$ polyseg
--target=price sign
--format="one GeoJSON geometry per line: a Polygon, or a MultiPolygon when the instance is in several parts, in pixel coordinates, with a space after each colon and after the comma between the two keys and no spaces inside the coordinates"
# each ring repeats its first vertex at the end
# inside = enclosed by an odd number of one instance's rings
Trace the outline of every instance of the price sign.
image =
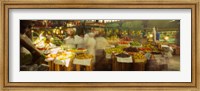
{"type": "Polygon", "coordinates": [[[124,58],[120,57],[117,57],[117,62],[126,63],[133,63],[132,57],[128,57],[124,58]]]}

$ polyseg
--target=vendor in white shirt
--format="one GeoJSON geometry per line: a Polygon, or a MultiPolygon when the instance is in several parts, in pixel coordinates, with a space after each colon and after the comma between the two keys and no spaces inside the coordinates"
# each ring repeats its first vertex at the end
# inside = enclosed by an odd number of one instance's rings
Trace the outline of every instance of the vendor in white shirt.
{"type": "Polygon", "coordinates": [[[84,35],[83,34],[81,35],[75,35],[75,44],[77,44],[77,48],[85,48],[84,39],[84,35]]]}
{"type": "Polygon", "coordinates": [[[65,46],[67,49],[78,48],[85,48],[84,41],[84,37],[82,36],[83,37],[76,35],[75,36],[76,30],[75,28],[69,28],[65,31],[67,31],[68,37],[64,39],[65,46]]]}
{"type": "Polygon", "coordinates": [[[92,28],[89,32],[84,35],[84,42],[88,42],[87,41],[89,37],[89,33],[94,33],[95,35],[95,29],[92,28]]]}
{"type": "Polygon", "coordinates": [[[67,31],[68,37],[64,39],[64,41],[66,48],[71,49],[72,48],[76,48],[76,44],[74,35],[76,31],[76,29],[74,28],[69,28],[65,31],[67,31]]]}

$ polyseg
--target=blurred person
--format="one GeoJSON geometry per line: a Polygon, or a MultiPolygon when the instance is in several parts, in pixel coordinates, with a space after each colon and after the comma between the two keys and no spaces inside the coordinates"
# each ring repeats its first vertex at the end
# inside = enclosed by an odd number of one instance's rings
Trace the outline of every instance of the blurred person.
{"type": "Polygon", "coordinates": [[[106,54],[104,50],[107,49],[105,48],[109,46],[109,44],[107,40],[103,37],[102,32],[98,32],[96,38],[95,37],[96,41],[96,54],[95,52],[96,56],[96,66],[95,64],[96,68],[95,66],[96,69],[94,70],[103,70],[106,66],[107,67],[108,66],[103,64],[106,64],[106,56],[105,58],[106,54]],[[103,65],[104,67],[104,68],[102,67],[103,65]]]}
{"type": "Polygon", "coordinates": [[[66,45],[67,49],[69,49],[76,48],[75,35],[76,30],[73,28],[68,28],[66,31],[68,35],[68,37],[64,39],[65,47],[66,45]]]}
{"type": "Polygon", "coordinates": [[[93,33],[96,34],[94,33],[95,29],[93,28],[91,28],[91,30],[89,32],[84,35],[84,41],[86,42],[89,37],[89,33],[93,33]]]}
{"type": "Polygon", "coordinates": [[[90,54],[94,56],[94,63],[95,61],[95,52],[96,40],[94,38],[95,34],[93,33],[89,33],[88,36],[89,36],[87,40],[86,42],[85,40],[85,45],[88,51],[88,54],[90,54]]]}
{"type": "Polygon", "coordinates": [[[164,50],[164,55],[163,55],[167,61],[168,62],[171,57],[173,57],[172,53],[173,55],[173,49],[169,44],[168,47],[167,46],[164,50]]]}
{"type": "Polygon", "coordinates": [[[107,46],[108,48],[109,44],[107,40],[105,39],[107,38],[104,38],[102,33],[100,32],[98,33],[97,34],[97,35],[95,39],[96,39],[96,50],[104,50],[107,46]]]}
{"type": "Polygon", "coordinates": [[[80,35],[75,35],[75,44],[77,44],[77,48],[85,48],[84,41],[84,35],[82,34],[80,35]]]}
{"type": "Polygon", "coordinates": [[[163,70],[168,70],[168,66],[169,62],[173,56],[173,54],[172,56],[173,51],[172,47],[169,45],[164,45],[166,46],[162,47],[163,53],[162,51],[162,55],[163,57],[162,62],[160,66],[160,69],[163,70]]]}
{"type": "Polygon", "coordinates": [[[157,60],[156,60],[154,55],[151,55],[150,60],[149,59],[147,63],[148,65],[147,70],[150,71],[158,71],[159,70],[159,66],[157,60]]]}

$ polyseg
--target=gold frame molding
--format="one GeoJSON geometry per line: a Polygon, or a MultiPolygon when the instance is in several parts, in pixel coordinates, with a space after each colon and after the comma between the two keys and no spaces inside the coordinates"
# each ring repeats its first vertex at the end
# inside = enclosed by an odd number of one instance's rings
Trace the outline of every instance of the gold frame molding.
{"type": "Polygon", "coordinates": [[[0,55],[1,60],[0,61],[1,73],[0,73],[2,77],[0,80],[2,85],[2,88],[0,85],[0,90],[5,90],[5,91],[9,90],[9,91],[14,89],[19,91],[22,89],[27,90],[33,90],[31,89],[37,87],[38,91],[40,89],[47,90],[51,90],[50,88],[58,89],[63,90],[96,90],[94,91],[103,90],[119,90],[119,88],[122,90],[153,90],[151,91],[160,90],[175,90],[180,91],[180,90],[184,91],[189,90],[193,91],[198,91],[200,86],[199,76],[200,70],[198,66],[200,63],[198,60],[199,58],[197,54],[199,54],[198,41],[196,40],[199,40],[198,36],[200,36],[198,31],[199,29],[199,1],[180,1],[172,2],[174,1],[165,2],[147,1],[143,2],[135,1],[127,1],[121,2],[119,1],[115,2],[114,0],[104,1],[84,1],[80,2],[71,0],[69,1],[56,1],[52,2],[42,1],[16,1],[18,2],[10,1],[2,1],[1,8],[1,16],[2,14],[1,20],[2,18],[1,25],[2,27],[0,33],[1,39],[2,41],[0,46],[2,51],[0,55]],[[9,47],[8,43],[9,23],[8,18],[9,20],[9,9],[24,9],[28,8],[29,9],[33,8],[36,9],[59,8],[57,9],[63,8],[67,8],[71,9],[76,8],[81,8],[79,9],[85,8],[89,9],[90,8],[105,9],[110,8],[117,9],[121,8],[126,9],[136,8],[149,9],[181,9],[185,8],[193,10],[192,11],[192,18],[191,16],[192,24],[192,78],[192,82],[182,82],[180,83],[176,82],[172,83],[168,82],[164,83],[154,83],[150,82],[144,83],[140,82],[134,83],[84,83],[86,82],[80,83],[27,83],[29,82],[23,83],[18,83],[14,82],[12,83],[8,81],[8,76],[9,78],[8,71],[9,66],[8,68],[9,57],[8,53],[9,47]]]}

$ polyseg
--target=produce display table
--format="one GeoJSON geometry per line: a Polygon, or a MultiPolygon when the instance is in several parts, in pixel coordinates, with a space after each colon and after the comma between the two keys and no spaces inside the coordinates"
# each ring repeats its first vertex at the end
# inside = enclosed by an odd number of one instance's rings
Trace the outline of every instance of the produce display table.
{"type": "MultiPolygon", "coordinates": [[[[58,47],[54,46],[54,48],[49,49],[42,52],[47,56],[44,57],[46,57],[45,61],[48,62],[49,67],[49,71],[93,71],[94,69],[94,67],[99,68],[99,70],[103,70],[101,69],[105,68],[105,70],[120,71],[145,71],[148,56],[147,58],[146,53],[150,53],[154,55],[157,54],[161,54],[159,53],[163,51],[159,49],[159,46],[162,50],[163,45],[145,44],[143,45],[136,42],[131,42],[131,46],[128,42],[129,46],[125,46],[127,43],[124,44],[122,43],[115,47],[111,47],[104,50],[106,54],[104,56],[105,59],[100,59],[100,62],[93,63],[95,55],[91,55],[86,53],[87,50],[85,49],[63,49],[62,47],[58,47]]],[[[165,65],[161,65],[163,69],[166,68],[165,65]]],[[[96,69],[97,70],[98,72],[98,69],[96,69]]]]}
{"type": "Polygon", "coordinates": [[[55,69],[55,63],[54,65],[53,61],[49,61],[48,63],[49,67],[49,71],[54,71],[55,69]]]}
{"type": "Polygon", "coordinates": [[[55,64],[55,71],[73,71],[73,62],[72,64],[73,60],[74,59],[70,59],[68,66],[66,68],[66,65],[53,63],[55,64]]]}
{"type": "Polygon", "coordinates": [[[92,63],[93,59],[75,59],[74,58],[73,63],[75,66],[75,70],[77,71],[81,71],[81,68],[84,67],[85,69],[85,71],[92,71],[93,69],[93,64],[92,63]]]}
{"type": "Polygon", "coordinates": [[[57,64],[53,61],[49,61],[48,63],[49,67],[49,71],[73,71],[73,64],[72,63],[73,59],[71,59],[68,65],[68,67],[65,66],[67,65],[57,64]]]}
{"type": "Polygon", "coordinates": [[[77,71],[81,71],[81,68],[84,67],[85,69],[85,71],[92,71],[93,70],[93,66],[91,61],[89,65],[77,64],[72,63],[74,62],[74,59],[72,59],[69,63],[68,67],[67,67],[64,65],[59,64],[55,64],[53,61],[49,61],[48,63],[49,67],[49,71],[72,71],[76,70],[77,71]]]}

